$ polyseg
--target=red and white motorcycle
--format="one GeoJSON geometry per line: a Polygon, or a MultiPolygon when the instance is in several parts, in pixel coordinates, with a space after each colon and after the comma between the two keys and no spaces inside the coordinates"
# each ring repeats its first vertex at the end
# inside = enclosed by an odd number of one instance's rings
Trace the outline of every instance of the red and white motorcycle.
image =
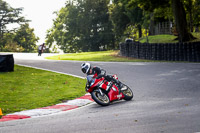
{"type": "MultiPolygon", "coordinates": [[[[131,89],[126,85],[122,83],[122,84],[121,88],[117,87],[117,85],[112,81],[108,81],[103,77],[97,79],[92,76],[93,75],[89,75],[87,76],[86,91],[90,93],[93,100],[98,104],[104,106],[106,106],[110,104],[110,102],[118,100],[122,100],[123,99],[128,101],[132,99],[133,97],[133,93],[131,89]]],[[[117,80],[119,80],[118,79],[117,75],[116,75],[111,76],[117,80]]],[[[104,70],[102,70],[103,74],[106,75],[106,71],[104,70]]]]}

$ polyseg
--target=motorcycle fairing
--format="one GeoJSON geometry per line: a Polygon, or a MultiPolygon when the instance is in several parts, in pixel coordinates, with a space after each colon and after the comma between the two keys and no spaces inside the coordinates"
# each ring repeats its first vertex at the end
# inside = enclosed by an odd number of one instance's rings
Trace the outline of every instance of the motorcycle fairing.
{"type": "Polygon", "coordinates": [[[123,93],[120,93],[119,95],[119,90],[114,84],[113,86],[110,90],[108,94],[108,96],[111,102],[112,101],[121,99],[125,98],[124,97],[123,93]]]}

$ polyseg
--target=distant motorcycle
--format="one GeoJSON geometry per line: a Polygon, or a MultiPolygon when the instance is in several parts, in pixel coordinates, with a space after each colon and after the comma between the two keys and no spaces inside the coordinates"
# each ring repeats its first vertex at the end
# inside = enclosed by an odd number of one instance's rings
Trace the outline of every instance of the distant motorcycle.
{"type": "MultiPolygon", "coordinates": [[[[131,89],[126,85],[122,83],[122,84],[121,88],[117,87],[117,86],[114,82],[110,81],[108,81],[103,77],[97,79],[92,77],[91,75],[88,75],[87,78],[86,88],[86,92],[88,92],[90,93],[93,100],[98,104],[104,106],[106,106],[110,104],[110,102],[118,100],[122,100],[123,99],[128,101],[132,99],[133,97],[133,93],[131,89]]],[[[118,79],[117,75],[112,75],[117,81],[118,79]]],[[[106,71],[104,70],[102,70],[103,74],[106,75],[106,71]]]]}
{"type": "Polygon", "coordinates": [[[46,48],[45,43],[44,43],[38,46],[38,56],[41,56],[43,52],[46,48]]]}

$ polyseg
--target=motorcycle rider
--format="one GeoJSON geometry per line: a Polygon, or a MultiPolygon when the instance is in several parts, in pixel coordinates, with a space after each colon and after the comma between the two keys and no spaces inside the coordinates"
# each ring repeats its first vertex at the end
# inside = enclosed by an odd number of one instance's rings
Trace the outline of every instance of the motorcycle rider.
{"type": "Polygon", "coordinates": [[[89,75],[93,75],[93,78],[98,78],[96,79],[103,77],[108,81],[113,81],[117,85],[120,90],[122,86],[122,83],[118,80],[109,75],[102,75],[101,73],[101,69],[100,68],[95,66],[93,67],[89,64],[91,63],[86,63],[88,62],[81,64],[81,69],[83,73],[89,75]]]}

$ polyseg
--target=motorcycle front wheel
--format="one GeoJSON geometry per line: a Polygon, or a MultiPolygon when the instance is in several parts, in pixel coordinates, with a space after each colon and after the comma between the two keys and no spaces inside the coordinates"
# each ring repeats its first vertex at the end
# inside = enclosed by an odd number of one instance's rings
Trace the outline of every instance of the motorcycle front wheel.
{"type": "Polygon", "coordinates": [[[132,99],[133,97],[133,93],[131,89],[126,85],[123,85],[122,89],[123,88],[122,90],[121,90],[125,97],[124,96],[124,100],[127,100],[128,101],[132,99]]]}
{"type": "Polygon", "coordinates": [[[91,94],[93,100],[98,104],[104,106],[106,106],[110,104],[110,101],[108,95],[103,92],[102,91],[102,95],[99,91],[93,91],[91,94]]]}

